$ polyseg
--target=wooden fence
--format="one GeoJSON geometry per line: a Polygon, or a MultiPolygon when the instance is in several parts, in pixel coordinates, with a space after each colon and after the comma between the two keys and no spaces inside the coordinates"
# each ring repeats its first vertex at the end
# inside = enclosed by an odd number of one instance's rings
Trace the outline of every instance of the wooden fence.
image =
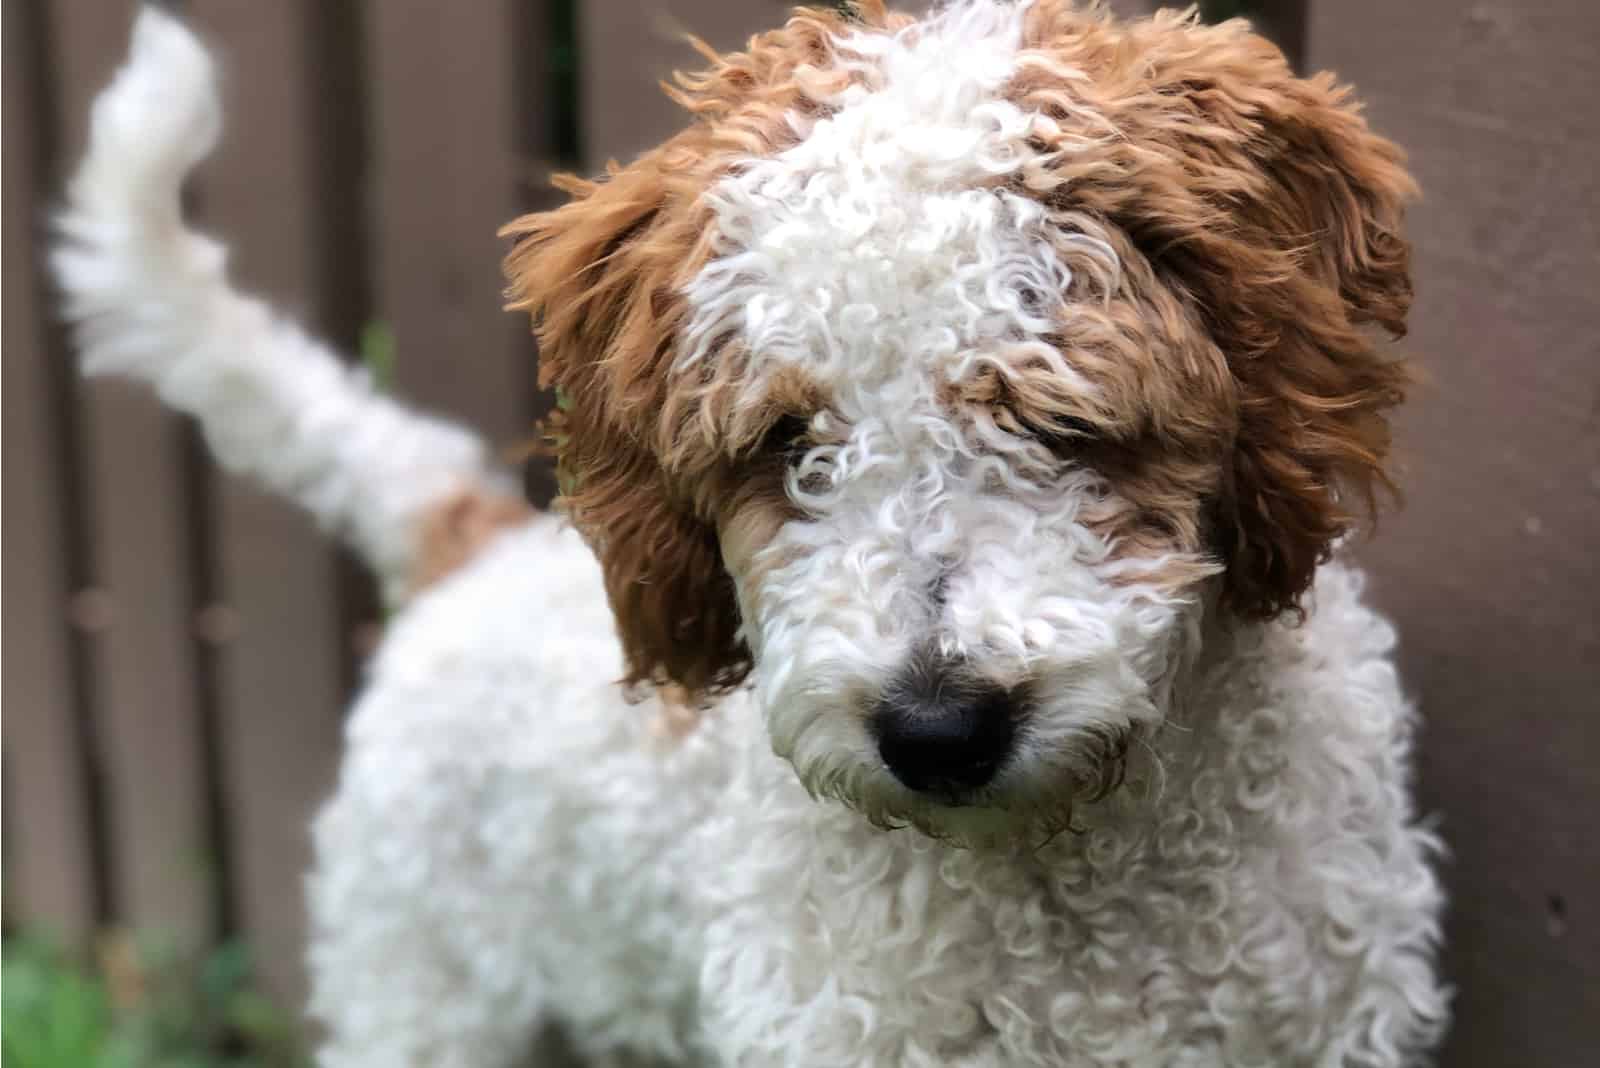
{"type": "MultiPolygon", "coordinates": [[[[1406,424],[1412,504],[1369,553],[1378,596],[1402,621],[1408,676],[1430,717],[1421,763],[1423,798],[1452,843],[1449,970],[1461,989],[1446,1065],[1569,1064],[1578,1050],[1600,1048],[1600,867],[1595,839],[1600,586],[1590,561],[1600,528],[1600,339],[1596,326],[1600,9],[1582,0],[1278,1],[1248,5],[1306,67],[1333,67],[1362,87],[1377,125],[1407,144],[1430,197],[1414,215],[1421,293],[1412,343],[1437,383],[1406,424]]],[[[37,260],[44,214],[82,145],[88,100],[121,59],[131,0],[4,0],[4,839],[6,919],[81,938],[108,925],[162,932],[195,946],[239,934],[255,947],[272,990],[298,998],[307,818],[332,784],[344,707],[376,619],[368,582],[293,510],[210,468],[191,428],[127,385],[76,380],[37,260]]],[[[193,0],[181,6],[223,55],[229,134],[196,185],[196,212],[235,247],[237,274],[352,352],[374,322],[396,338],[395,385],[401,395],[511,442],[540,410],[525,323],[499,312],[498,224],[545,200],[548,171],[631,155],[679,122],[654,81],[691,56],[677,39],[688,28],[725,47],[782,17],[778,0],[363,0],[193,0]]]]}

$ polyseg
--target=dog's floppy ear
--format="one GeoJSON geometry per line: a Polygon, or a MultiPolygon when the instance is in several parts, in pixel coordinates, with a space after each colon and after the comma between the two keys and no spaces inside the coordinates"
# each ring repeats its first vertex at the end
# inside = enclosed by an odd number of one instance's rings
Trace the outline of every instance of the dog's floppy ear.
{"type": "Polygon", "coordinates": [[[558,473],[569,514],[597,552],[632,683],[676,683],[695,695],[734,685],[749,671],[749,656],[739,636],[739,617],[732,581],[723,566],[713,520],[696,513],[689,490],[676,484],[656,458],[661,414],[666,408],[672,347],[682,324],[681,290],[702,256],[694,251],[708,228],[694,209],[696,187],[668,144],[602,181],[562,180],[573,199],[558,210],[525,216],[504,229],[518,240],[506,263],[511,306],[534,314],[540,348],[540,385],[559,391],[558,473]]]}
{"type": "MultiPolygon", "coordinates": [[[[815,106],[815,92],[838,89],[848,74],[826,70],[833,39],[846,29],[846,15],[821,8],[798,10],[785,26],[750,39],[744,52],[721,55],[696,42],[711,66],[701,73],[681,74],[667,91],[695,120],[681,133],[598,182],[567,178],[557,182],[572,198],[558,210],[527,215],[503,229],[516,243],[506,262],[511,307],[531,312],[537,322],[541,386],[557,388],[562,407],[557,466],[569,512],[599,556],[632,682],[675,683],[694,697],[738,684],[750,670],[733,581],[725,569],[716,531],[719,457],[685,448],[677,437],[693,402],[673,376],[674,347],[686,325],[685,289],[711,255],[714,218],[702,194],[734,162],[793,140],[792,112],[815,106]]],[[[852,17],[866,22],[901,25],[877,0],[864,0],[852,17]]]]}
{"type": "Polygon", "coordinates": [[[1398,147],[1371,132],[1349,95],[1329,74],[1298,79],[1276,48],[1238,21],[1208,28],[1168,15],[1134,26],[1141,81],[1121,119],[1135,144],[1160,146],[1151,183],[1123,209],[1121,220],[1161,274],[1190,295],[1237,383],[1239,406],[1236,447],[1211,519],[1216,550],[1226,564],[1225,602],[1240,615],[1266,618],[1294,608],[1337,538],[1373,511],[1377,490],[1392,488],[1384,469],[1389,447],[1388,410],[1401,400],[1410,376],[1403,364],[1379,351],[1371,326],[1401,336],[1412,297],[1408,245],[1401,235],[1402,205],[1416,193],[1398,147]]]}
{"type": "Polygon", "coordinates": [[[1295,605],[1338,536],[1375,511],[1378,490],[1394,491],[1386,466],[1390,445],[1389,410],[1401,401],[1412,375],[1396,358],[1382,352],[1372,326],[1403,337],[1412,297],[1408,244],[1401,234],[1402,205],[1415,191],[1396,146],[1374,134],[1329,74],[1313,79],[1284,81],[1247,108],[1261,127],[1248,149],[1270,181],[1259,199],[1243,201],[1238,210],[1265,238],[1273,236],[1295,255],[1295,269],[1276,286],[1241,298],[1226,321],[1235,325],[1233,360],[1240,389],[1240,422],[1230,485],[1220,515],[1220,546],[1227,555],[1227,601],[1243,615],[1270,616],[1295,605]]]}

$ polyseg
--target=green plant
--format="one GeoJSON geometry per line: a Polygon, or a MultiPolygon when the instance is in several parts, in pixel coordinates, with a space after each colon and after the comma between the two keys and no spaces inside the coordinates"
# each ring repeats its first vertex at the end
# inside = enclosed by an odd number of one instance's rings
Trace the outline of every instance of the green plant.
{"type": "Polygon", "coordinates": [[[253,987],[248,952],[235,942],[201,954],[184,954],[156,940],[113,935],[102,940],[94,968],[36,937],[7,938],[4,949],[3,1068],[298,1068],[303,1062],[292,1023],[253,987]]]}
{"type": "Polygon", "coordinates": [[[3,951],[3,981],[0,985],[0,1059],[6,1068],[81,1068],[97,1064],[110,1032],[111,1018],[109,1001],[104,984],[74,968],[65,956],[44,940],[6,938],[3,951]]]}

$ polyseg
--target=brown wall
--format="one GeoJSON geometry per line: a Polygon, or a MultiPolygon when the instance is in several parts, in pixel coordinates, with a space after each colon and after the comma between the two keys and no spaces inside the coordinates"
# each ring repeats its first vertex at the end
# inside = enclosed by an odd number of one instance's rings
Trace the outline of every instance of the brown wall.
{"type": "Polygon", "coordinates": [[[1425,198],[1412,214],[1418,294],[1408,346],[1432,376],[1401,422],[1409,504],[1365,551],[1377,598],[1400,622],[1404,671],[1426,717],[1420,764],[1422,807],[1437,816],[1453,855],[1443,870],[1452,899],[1445,964],[1459,988],[1444,1065],[1570,1065],[1600,1054],[1600,628],[1600,276],[1600,5],[1588,0],[1343,0],[1311,4],[1307,56],[1311,69],[1332,68],[1359,86],[1375,125],[1407,147],[1425,198]]]}

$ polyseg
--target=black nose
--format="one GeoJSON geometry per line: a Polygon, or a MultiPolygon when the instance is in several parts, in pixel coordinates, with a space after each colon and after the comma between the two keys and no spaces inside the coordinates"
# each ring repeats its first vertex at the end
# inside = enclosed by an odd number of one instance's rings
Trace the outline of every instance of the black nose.
{"type": "Polygon", "coordinates": [[[889,688],[874,710],[873,725],[881,758],[900,783],[918,792],[955,793],[976,789],[990,782],[1008,757],[1014,742],[1018,703],[1013,694],[1002,687],[974,676],[957,663],[946,660],[918,663],[889,688]]]}

